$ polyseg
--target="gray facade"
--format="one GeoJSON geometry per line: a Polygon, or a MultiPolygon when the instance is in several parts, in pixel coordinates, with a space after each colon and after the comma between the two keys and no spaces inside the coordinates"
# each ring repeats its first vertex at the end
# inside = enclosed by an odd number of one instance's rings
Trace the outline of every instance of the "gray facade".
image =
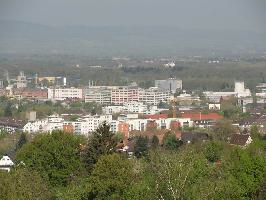
{"type": "Polygon", "coordinates": [[[182,80],[176,79],[168,79],[166,80],[155,80],[155,87],[158,87],[159,89],[173,93],[175,93],[177,89],[182,89],[182,80]]]}

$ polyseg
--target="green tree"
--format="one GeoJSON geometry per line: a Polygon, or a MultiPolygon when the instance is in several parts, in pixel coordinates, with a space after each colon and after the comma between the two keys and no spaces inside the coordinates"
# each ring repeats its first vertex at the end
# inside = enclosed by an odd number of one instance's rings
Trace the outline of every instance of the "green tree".
{"type": "Polygon", "coordinates": [[[154,134],[151,140],[151,145],[154,149],[155,148],[159,146],[159,140],[157,136],[155,135],[154,134]]]}
{"type": "Polygon", "coordinates": [[[16,151],[17,151],[22,148],[23,145],[27,143],[27,138],[26,133],[22,132],[24,133],[21,133],[19,140],[16,145],[16,151]]]}
{"type": "MultiPolygon", "coordinates": [[[[210,169],[206,163],[203,154],[198,152],[195,152],[191,149],[187,150],[175,152],[177,151],[154,151],[150,152],[147,165],[144,167],[148,177],[144,177],[149,180],[149,185],[146,189],[151,190],[151,197],[154,195],[157,198],[152,198],[155,199],[197,199],[192,197],[193,194],[192,191],[193,188],[198,188],[201,183],[202,179],[207,176],[210,169]]],[[[148,199],[152,199],[150,196],[148,199]]]]}
{"type": "Polygon", "coordinates": [[[148,148],[148,137],[144,136],[140,136],[136,137],[136,142],[134,148],[134,153],[137,158],[139,158],[144,155],[146,155],[148,148]]]}
{"type": "Polygon", "coordinates": [[[233,134],[236,133],[236,128],[232,125],[231,121],[227,120],[221,120],[217,122],[217,123],[213,128],[211,135],[215,140],[228,141],[229,137],[233,134]]]}
{"type": "Polygon", "coordinates": [[[175,150],[179,148],[183,143],[183,142],[175,137],[177,136],[171,133],[168,133],[164,136],[163,141],[163,147],[170,150],[175,150]]]}
{"type": "Polygon", "coordinates": [[[211,141],[213,142],[209,142],[206,146],[204,152],[204,154],[208,161],[212,162],[216,162],[217,161],[221,158],[222,148],[221,144],[216,141],[211,141]]]}
{"type": "Polygon", "coordinates": [[[260,139],[261,137],[261,135],[257,125],[252,125],[251,127],[250,134],[252,138],[260,139]]]}
{"type": "Polygon", "coordinates": [[[266,173],[266,161],[265,156],[263,157],[258,154],[251,153],[248,149],[244,149],[234,148],[230,153],[230,160],[226,161],[228,162],[228,169],[227,169],[230,174],[235,180],[237,185],[241,188],[243,192],[242,196],[246,198],[251,199],[257,189],[263,181],[266,173]]]}
{"type": "Polygon", "coordinates": [[[0,170],[0,199],[3,200],[47,200],[52,199],[50,190],[43,179],[41,177],[36,171],[27,169],[25,168],[18,168],[16,169],[12,169],[10,173],[2,173],[0,170]]]}
{"type": "Polygon", "coordinates": [[[12,105],[11,102],[7,102],[7,104],[4,111],[4,116],[7,117],[11,117],[12,115],[12,107],[11,109],[12,105]]]}
{"type": "Polygon", "coordinates": [[[105,122],[100,126],[98,127],[96,131],[92,133],[88,140],[88,144],[86,149],[85,152],[84,159],[85,157],[86,164],[89,170],[91,170],[93,166],[97,161],[101,155],[112,154],[116,150],[115,148],[117,144],[116,140],[115,139],[115,134],[110,131],[110,125],[109,125],[105,122]]]}
{"type": "Polygon", "coordinates": [[[131,187],[132,182],[133,178],[133,166],[130,160],[124,158],[117,154],[110,155],[104,155],[99,159],[94,168],[91,175],[92,191],[90,195],[96,199],[120,199],[126,191],[127,189],[131,187]]]}
{"type": "Polygon", "coordinates": [[[56,190],[55,195],[55,199],[58,200],[87,200],[89,195],[91,192],[92,188],[88,177],[81,177],[80,180],[72,182],[66,187],[61,187],[56,190]]]}
{"type": "Polygon", "coordinates": [[[80,117],[76,115],[72,115],[69,120],[72,121],[78,121],[76,120],[80,117]]]}
{"type": "Polygon", "coordinates": [[[36,136],[33,141],[26,144],[17,152],[16,159],[18,162],[23,161],[30,169],[38,171],[43,178],[48,181],[53,186],[65,186],[70,178],[76,177],[75,175],[83,172],[84,168],[81,157],[79,154],[79,147],[81,143],[84,143],[84,139],[78,136],[76,136],[60,131],[56,131],[51,134],[44,134],[36,136]]]}

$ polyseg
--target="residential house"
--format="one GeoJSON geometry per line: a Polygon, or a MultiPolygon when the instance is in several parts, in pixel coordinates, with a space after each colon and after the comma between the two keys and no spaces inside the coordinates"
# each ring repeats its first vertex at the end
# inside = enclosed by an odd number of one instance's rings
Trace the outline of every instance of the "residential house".
{"type": "Polygon", "coordinates": [[[232,145],[235,145],[243,147],[247,147],[248,145],[252,143],[252,139],[250,135],[237,134],[233,134],[231,137],[230,142],[228,142],[232,145]]]}
{"type": "Polygon", "coordinates": [[[0,161],[0,170],[4,170],[8,172],[9,172],[11,168],[14,164],[12,160],[7,156],[3,156],[0,161]]]}

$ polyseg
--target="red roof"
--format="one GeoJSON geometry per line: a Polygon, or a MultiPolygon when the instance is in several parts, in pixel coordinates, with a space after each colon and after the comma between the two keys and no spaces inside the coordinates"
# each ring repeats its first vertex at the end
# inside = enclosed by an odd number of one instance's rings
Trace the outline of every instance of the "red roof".
{"type": "Polygon", "coordinates": [[[168,114],[155,114],[153,115],[145,115],[144,117],[147,119],[164,119],[168,118],[168,114]]]}
{"type": "Polygon", "coordinates": [[[181,116],[181,118],[190,118],[192,120],[218,120],[223,118],[223,116],[217,113],[210,113],[206,114],[198,113],[182,113],[181,116]]]}

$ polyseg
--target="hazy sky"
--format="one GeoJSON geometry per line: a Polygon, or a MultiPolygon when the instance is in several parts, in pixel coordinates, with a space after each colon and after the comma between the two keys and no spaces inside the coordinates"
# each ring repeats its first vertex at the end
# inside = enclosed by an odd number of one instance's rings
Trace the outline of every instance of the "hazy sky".
{"type": "Polygon", "coordinates": [[[55,25],[95,25],[100,26],[104,25],[141,26],[154,26],[158,25],[173,26],[192,29],[228,29],[266,31],[266,0],[0,0],[0,19],[19,20],[29,22],[34,22],[42,24],[55,25]]]}

